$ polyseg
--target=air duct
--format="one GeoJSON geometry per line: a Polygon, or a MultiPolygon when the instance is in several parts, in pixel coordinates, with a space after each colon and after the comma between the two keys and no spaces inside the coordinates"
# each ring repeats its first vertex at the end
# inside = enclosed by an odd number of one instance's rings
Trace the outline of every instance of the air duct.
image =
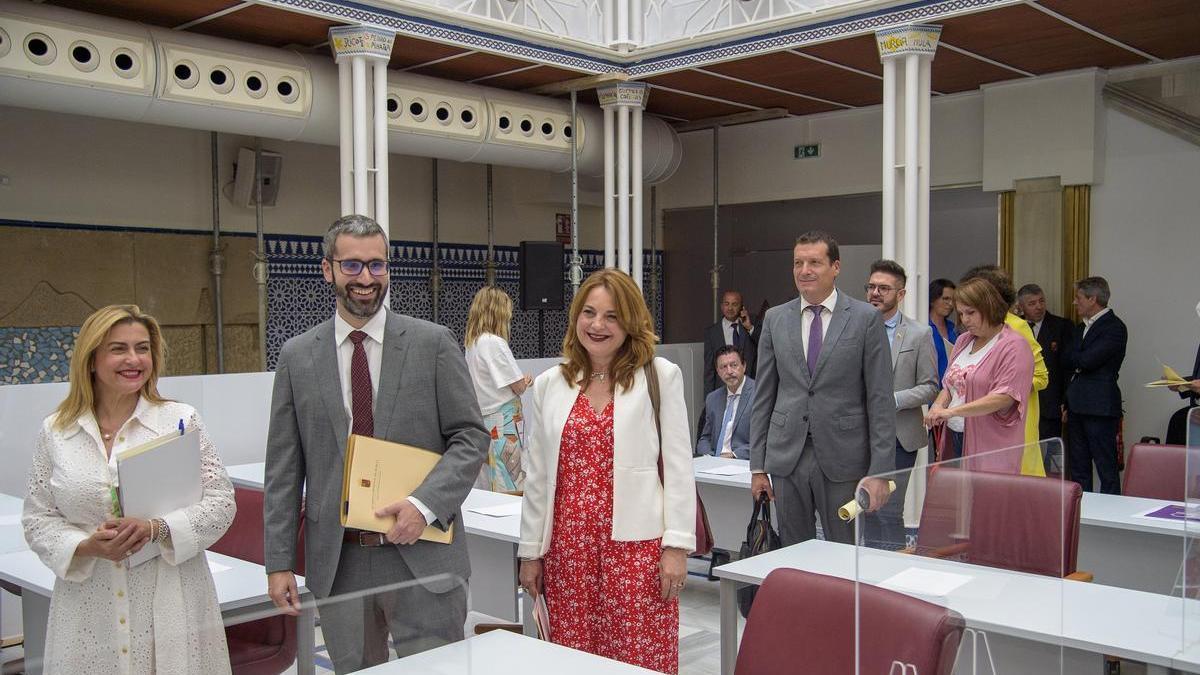
{"type": "MultiPolygon", "coordinates": [[[[327,145],[338,145],[338,76],[332,59],[129,22],[42,4],[0,0],[0,105],[327,145]]],[[[602,113],[596,106],[579,106],[576,128],[571,123],[570,103],[560,100],[393,71],[388,73],[389,151],[399,154],[563,172],[571,170],[571,139],[577,137],[580,174],[599,177],[603,172],[602,113]]],[[[647,116],[643,128],[643,176],[650,184],[668,179],[679,165],[683,149],[675,131],[659,118],[647,116]]]]}

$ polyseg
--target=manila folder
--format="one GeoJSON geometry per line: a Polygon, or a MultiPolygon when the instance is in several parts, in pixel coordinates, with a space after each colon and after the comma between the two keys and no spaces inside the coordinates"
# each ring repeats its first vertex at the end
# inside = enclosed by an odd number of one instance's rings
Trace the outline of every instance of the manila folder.
{"type": "MultiPolygon", "coordinates": [[[[440,454],[411,446],[358,435],[350,435],[345,453],[341,516],[341,524],[345,527],[384,533],[390,529],[394,521],[391,517],[375,517],[375,510],[406,498],[422,483],[441,458],[440,454]]],[[[425,528],[419,539],[433,542],[450,544],[453,534],[453,526],[445,531],[431,525],[425,528]]]]}
{"type": "MultiPolygon", "coordinates": [[[[199,434],[194,430],[182,435],[173,432],[118,454],[117,463],[120,505],[124,516],[147,519],[161,517],[169,512],[199,503],[203,496],[199,434]]],[[[148,543],[127,559],[128,566],[133,567],[151,559],[161,552],[156,543],[148,543]]]]}
{"type": "Polygon", "coordinates": [[[1176,371],[1170,367],[1163,364],[1163,378],[1146,384],[1145,387],[1163,387],[1180,386],[1190,383],[1176,371]]]}

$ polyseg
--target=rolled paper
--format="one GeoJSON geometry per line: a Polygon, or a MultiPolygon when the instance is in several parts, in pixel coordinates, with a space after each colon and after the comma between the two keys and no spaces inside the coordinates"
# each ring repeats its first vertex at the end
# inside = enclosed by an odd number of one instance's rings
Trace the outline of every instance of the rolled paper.
{"type": "MultiPolygon", "coordinates": [[[[862,499],[858,496],[838,509],[838,517],[845,522],[853,519],[863,511],[869,503],[869,497],[865,496],[865,491],[863,491],[862,499]]],[[[889,480],[888,485],[889,494],[895,491],[896,487],[895,481],[889,480]]]]}

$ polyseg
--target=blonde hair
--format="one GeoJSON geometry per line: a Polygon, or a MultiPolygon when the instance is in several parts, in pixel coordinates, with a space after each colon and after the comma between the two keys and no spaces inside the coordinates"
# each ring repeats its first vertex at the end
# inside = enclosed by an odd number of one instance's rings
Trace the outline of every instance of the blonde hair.
{"type": "Polygon", "coordinates": [[[475,295],[470,306],[467,319],[464,345],[468,347],[475,343],[483,333],[495,334],[508,342],[510,335],[510,324],[513,312],[513,302],[505,291],[495,286],[484,286],[475,295]]]}
{"type": "Polygon", "coordinates": [[[164,364],[165,346],[159,325],[153,317],[143,313],[137,305],[110,305],[96,311],[85,320],[76,339],[70,362],[68,396],[57,406],[53,427],[62,431],[86,412],[94,412],[95,396],[93,369],[95,355],[111,329],[120,324],[139,323],[146,328],[150,339],[152,365],[150,374],[140,391],[141,396],[153,404],[166,401],[157,391],[157,381],[164,364]]]}
{"type": "Polygon", "coordinates": [[[614,268],[605,268],[592,273],[580,286],[571,303],[566,333],[563,339],[561,372],[569,383],[581,385],[590,379],[593,373],[589,356],[577,336],[577,322],[591,291],[602,286],[613,298],[618,322],[627,335],[625,342],[620,346],[611,364],[609,373],[614,384],[627,391],[632,386],[635,373],[654,359],[654,348],[658,338],[654,332],[650,312],[640,291],[630,276],[614,268]]]}
{"type": "Polygon", "coordinates": [[[988,325],[993,327],[1004,325],[1008,307],[1002,294],[994,285],[982,277],[973,277],[959,285],[954,296],[956,304],[970,307],[976,310],[988,325]]]}

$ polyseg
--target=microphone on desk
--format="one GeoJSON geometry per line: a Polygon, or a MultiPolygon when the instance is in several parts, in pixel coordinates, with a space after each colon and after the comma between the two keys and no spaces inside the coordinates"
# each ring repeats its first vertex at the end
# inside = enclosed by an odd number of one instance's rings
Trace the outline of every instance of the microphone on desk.
{"type": "MultiPolygon", "coordinates": [[[[838,515],[841,520],[845,521],[849,521],[853,519],[868,508],[870,504],[870,497],[868,492],[864,487],[859,487],[856,492],[855,499],[845,504],[838,509],[838,515]]],[[[888,485],[889,494],[895,491],[896,487],[895,481],[889,480],[888,485]]]]}

